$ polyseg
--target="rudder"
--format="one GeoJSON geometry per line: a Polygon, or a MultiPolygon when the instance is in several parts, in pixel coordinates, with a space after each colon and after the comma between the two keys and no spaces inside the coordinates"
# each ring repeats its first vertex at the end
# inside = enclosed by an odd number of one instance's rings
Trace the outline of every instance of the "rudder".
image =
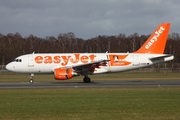
{"type": "Polygon", "coordinates": [[[163,54],[164,52],[164,51],[166,44],[167,39],[169,30],[170,28],[170,23],[161,23],[152,34],[148,39],[139,50],[138,50],[134,53],[146,53],[159,54],[163,54]]]}

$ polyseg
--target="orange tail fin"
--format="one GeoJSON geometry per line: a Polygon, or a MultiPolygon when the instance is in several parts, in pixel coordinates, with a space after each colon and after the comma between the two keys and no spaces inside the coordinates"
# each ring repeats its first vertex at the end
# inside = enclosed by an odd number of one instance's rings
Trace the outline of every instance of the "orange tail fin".
{"type": "Polygon", "coordinates": [[[143,45],[140,49],[135,52],[136,53],[148,53],[163,54],[164,52],[164,51],[166,44],[167,39],[169,30],[170,28],[170,23],[162,23],[162,25],[161,23],[153,33],[143,45]]]}

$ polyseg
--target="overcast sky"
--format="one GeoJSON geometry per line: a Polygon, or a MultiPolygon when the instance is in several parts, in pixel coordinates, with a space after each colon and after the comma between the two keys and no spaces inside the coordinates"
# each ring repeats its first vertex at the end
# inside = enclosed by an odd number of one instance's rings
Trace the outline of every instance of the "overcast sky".
{"type": "Polygon", "coordinates": [[[120,33],[124,33],[128,35],[135,33],[147,35],[151,34],[158,25],[162,22],[171,22],[171,28],[170,33],[180,33],[180,0],[0,0],[0,33],[6,35],[9,33],[14,33],[19,32],[24,38],[32,34],[35,36],[44,38],[47,36],[52,36],[57,37],[59,33],[64,33],[73,32],[76,37],[80,38],[87,39],[95,37],[99,35],[117,35],[120,33]]]}

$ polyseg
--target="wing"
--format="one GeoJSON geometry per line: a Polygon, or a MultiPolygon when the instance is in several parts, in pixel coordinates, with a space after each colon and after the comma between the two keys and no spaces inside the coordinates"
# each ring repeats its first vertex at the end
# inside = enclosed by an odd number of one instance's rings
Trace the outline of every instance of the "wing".
{"type": "Polygon", "coordinates": [[[107,66],[107,62],[109,62],[109,60],[101,60],[97,61],[84,64],[76,65],[71,67],[75,70],[74,71],[82,75],[84,75],[93,74],[95,70],[95,68],[101,68],[98,66],[107,66]]]}

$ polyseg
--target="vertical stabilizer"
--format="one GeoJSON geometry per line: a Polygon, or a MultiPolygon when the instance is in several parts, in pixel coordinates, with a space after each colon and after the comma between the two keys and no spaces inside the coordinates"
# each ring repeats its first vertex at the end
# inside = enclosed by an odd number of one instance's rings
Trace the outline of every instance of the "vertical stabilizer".
{"type": "Polygon", "coordinates": [[[169,30],[170,28],[170,23],[162,23],[162,25],[161,23],[148,39],[139,50],[138,50],[134,53],[146,53],[159,54],[163,54],[164,52],[164,51],[166,44],[167,39],[169,30]]]}

